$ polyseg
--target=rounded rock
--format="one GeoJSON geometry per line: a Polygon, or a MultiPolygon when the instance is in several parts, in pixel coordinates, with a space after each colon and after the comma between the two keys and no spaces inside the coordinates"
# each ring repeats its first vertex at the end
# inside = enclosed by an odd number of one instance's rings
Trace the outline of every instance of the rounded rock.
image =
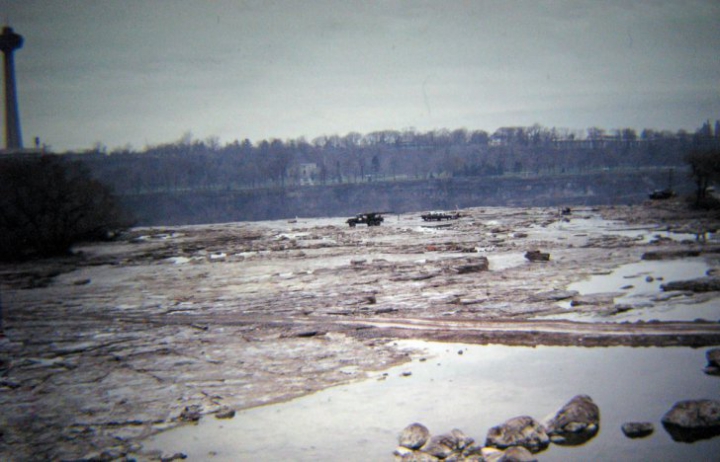
{"type": "Polygon", "coordinates": [[[706,399],[700,400],[689,400],[677,402],[662,418],[663,424],[669,424],[684,428],[697,428],[720,427],[720,401],[706,399]]]}
{"type": "Polygon", "coordinates": [[[494,427],[489,430],[486,439],[486,446],[491,446],[503,449],[513,446],[523,446],[531,451],[537,452],[549,446],[550,440],[544,426],[531,417],[527,416],[520,416],[511,419],[500,425],[494,427]]]}
{"type": "Polygon", "coordinates": [[[650,422],[629,422],[623,424],[621,428],[623,433],[629,438],[642,438],[648,436],[654,432],[654,425],[650,422]]]}
{"type": "Polygon", "coordinates": [[[564,405],[548,423],[548,433],[561,435],[568,433],[596,432],[599,426],[600,414],[598,406],[593,402],[592,398],[586,395],[577,395],[564,405]]]}
{"type": "Polygon", "coordinates": [[[428,440],[430,436],[429,430],[423,425],[419,423],[414,423],[409,425],[404,429],[402,431],[399,437],[399,446],[415,450],[421,448],[428,440]]]}
{"type": "Polygon", "coordinates": [[[720,433],[720,401],[706,399],[694,400],[681,401],[677,403],[663,416],[662,421],[664,427],[674,441],[686,442],[690,443],[695,441],[717,437],[720,433]]]}
{"type": "Polygon", "coordinates": [[[706,353],[707,365],[704,370],[706,374],[713,375],[720,375],[720,348],[715,348],[707,351],[706,353]]]}

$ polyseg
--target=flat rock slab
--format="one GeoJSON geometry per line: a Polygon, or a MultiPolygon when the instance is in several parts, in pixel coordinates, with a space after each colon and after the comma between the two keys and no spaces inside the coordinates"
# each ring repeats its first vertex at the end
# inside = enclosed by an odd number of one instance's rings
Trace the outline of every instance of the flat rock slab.
{"type": "Polygon", "coordinates": [[[676,291],[705,292],[720,291],[720,278],[712,277],[705,277],[696,279],[680,281],[673,281],[665,283],[660,286],[662,290],[667,292],[676,291]]]}
{"type": "Polygon", "coordinates": [[[571,306],[575,307],[584,306],[609,306],[614,305],[615,298],[624,295],[619,292],[611,292],[609,293],[593,293],[573,296],[571,302],[571,306]]]}

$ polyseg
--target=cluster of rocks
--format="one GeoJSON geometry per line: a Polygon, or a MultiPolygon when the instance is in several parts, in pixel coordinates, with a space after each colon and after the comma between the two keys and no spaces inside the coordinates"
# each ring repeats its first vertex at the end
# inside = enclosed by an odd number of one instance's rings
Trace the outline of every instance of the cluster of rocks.
{"type": "Polygon", "coordinates": [[[537,460],[533,454],[545,449],[552,443],[562,445],[576,445],[584,443],[596,435],[599,429],[600,412],[597,406],[588,395],[577,395],[566,404],[549,420],[543,424],[529,416],[515,417],[498,426],[493,427],[488,431],[484,444],[480,444],[456,428],[449,433],[431,437],[429,430],[422,424],[414,423],[405,428],[399,436],[399,445],[394,454],[397,461],[424,462],[438,461],[493,462],[530,461],[537,460]]]}
{"type": "MultiPolygon", "coordinates": [[[[431,436],[429,430],[421,423],[414,423],[405,428],[399,436],[399,444],[394,453],[396,461],[411,462],[451,461],[456,462],[524,462],[537,461],[535,454],[545,450],[551,443],[566,446],[578,446],[590,440],[598,433],[600,426],[600,413],[598,407],[588,395],[576,395],[547,421],[542,423],[529,416],[518,416],[488,430],[484,444],[480,444],[457,429],[441,435],[431,436]]],[[[675,441],[692,442],[720,435],[720,401],[703,399],[679,401],[661,419],[663,426],[675,441]]],[[[654,433],[654,425],[650,422],[627,422],[620,428],[627,438],[644,438],[654,433]]],[[[720,352],[718,348],[710,351],[720,352]]]]}

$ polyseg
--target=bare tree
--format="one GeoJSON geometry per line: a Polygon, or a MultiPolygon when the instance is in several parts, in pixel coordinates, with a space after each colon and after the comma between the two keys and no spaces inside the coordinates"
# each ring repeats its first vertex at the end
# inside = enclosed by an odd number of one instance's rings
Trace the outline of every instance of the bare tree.
{"type": "Polygon", "coordinates": [[[67,254],[75,243],[86,240],[106,239],[130,226],[132,222],[118,204],[108,188],[90,177],[85,167],[78,163],[65,162],[58,156],[44,156],[40,158],[20,159],[4,159],[0,168],[0,258],[9,260],[33,257],[67,254]]]}
{"type": "Polygon", "coordinates": [[[704,151],[698,150],[691,151],[686,157],[686,162],[690,164],[692,177],[696,184],[696,206],[700,206],[707,201],[707,191],[712,182],[720,180],[720,149],[713,149],[704,151]]]}

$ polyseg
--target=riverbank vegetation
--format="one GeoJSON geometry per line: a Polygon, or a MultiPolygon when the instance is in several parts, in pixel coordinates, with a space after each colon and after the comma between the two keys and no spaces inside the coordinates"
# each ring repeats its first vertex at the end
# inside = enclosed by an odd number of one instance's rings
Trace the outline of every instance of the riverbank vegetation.
{"type": "Polygon", "coordinates": [[[63,153],[87,165],[95,178],[110,186],[120,195],[198,191],[224,191],[375,182],[468,177],[534,177],[629,169],[687,167],[685,155],[694,150],[717,149],[720,144],[720,121],[713,125],[708,120],[695,132],[644,129],[639,133],[631,128],[608,130],[595,127],[583,131],[543,127],[537,124],[529,127],[503,127],[491,134],[483,130],[447,129],[419,132],[413,129],[380,131],[366,134],[354,133],[317,137],[311,141],[301,138],[288,140],[272,139],[254,143],[248,139],[221,145],[218,139],[196,140],[189,132],[177,141],[137,150],[127,147],[110,151],[100,144],[86,151],[63,153]]]}
{"type": "Polygon", "coordinates": [[[127,213],[121,209],[111,191],[99,181],[92,179],[85,165],[56,156],[2,159],[0,171],[0,260],[20,260],[38,256],[54,256],[67,254],[75,243],[82,241],[94,241],[107,239],[130,226],[132,222],[127,213]]]}

